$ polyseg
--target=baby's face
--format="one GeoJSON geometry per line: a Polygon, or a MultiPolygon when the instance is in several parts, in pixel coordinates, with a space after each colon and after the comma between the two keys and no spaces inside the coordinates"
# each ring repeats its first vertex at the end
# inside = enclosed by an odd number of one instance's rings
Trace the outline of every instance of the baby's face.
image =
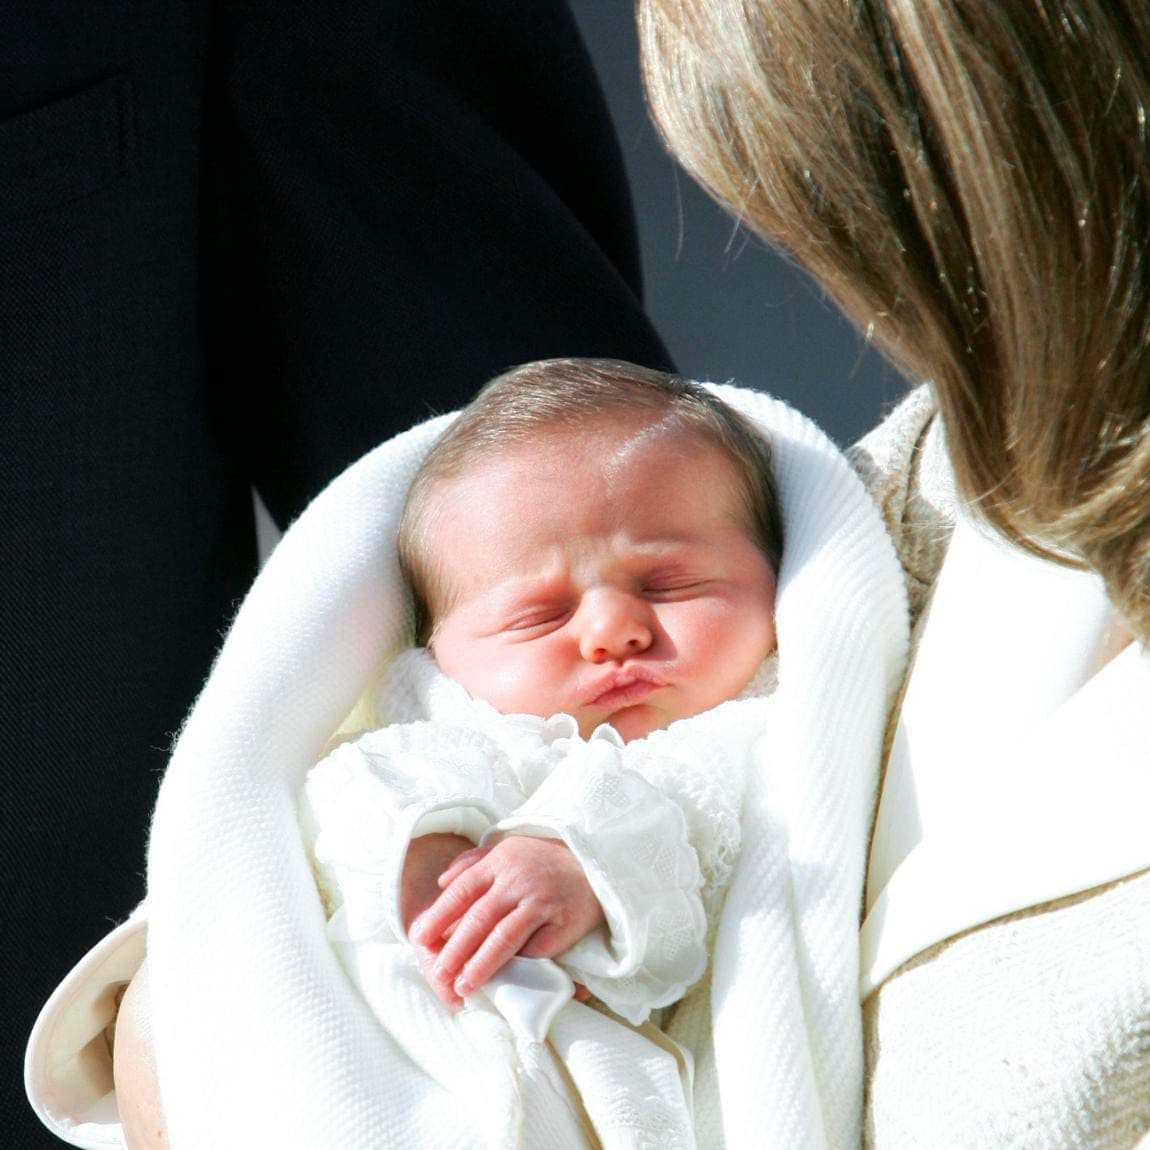
{"type": "Polygon", "coordinates": [[[720,450],[683,432],[654,431],[615,417],[615,428],[554,432],[442,485],[432,496],[430,533],[444,599],[430,643],[438,665],[471,693],[505,713],[572,714],[585,738],[598,724],[609,723],[628,741],[737,696],[775,645],[773,571],[751,536],[734,465],[720,450]]]}

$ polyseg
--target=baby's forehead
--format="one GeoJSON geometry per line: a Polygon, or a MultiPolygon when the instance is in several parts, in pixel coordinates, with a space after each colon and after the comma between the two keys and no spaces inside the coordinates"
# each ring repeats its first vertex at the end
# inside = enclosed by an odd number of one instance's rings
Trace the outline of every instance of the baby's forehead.
{"type": "Polygon", "coordinates": [[[685,522],[727,518],[754,532],[747,510],[746,479],[738,464],[724,448],[696,430],[654,426],[650,422],[637,427],[608,427],[597,431],[561,427],[478,456],[469,466],[443,478],[427,490],[428,525],[438,525],[425,536],[442,572],[467,560],[448,544],[455,537],[487,537],[493,545],[508,545],[525,532],[527,525],[554,522],[556,529],[601,528],[607,519],[624,531],[643,526],[674,536],[685,522]]]}
{"type": "Polygon", "coordinates": [[[724,461],[733,472],[741,473],[741,464],[735,453],[700,427],[682,423],[667,414],[625,410],[582,419],[574,425],[544,425],[529,432],[477,444],[473,450],[463,455],[453,468],[430,486],[429,494],[441,498],[466,498],[470,487],[478,477],[495,473],[543,478],[557,471],[564,476],[615,475],[633,463],[638,463],[633,477],[636,482],[659,480],[663,468],[708,457],[724,461]]]}

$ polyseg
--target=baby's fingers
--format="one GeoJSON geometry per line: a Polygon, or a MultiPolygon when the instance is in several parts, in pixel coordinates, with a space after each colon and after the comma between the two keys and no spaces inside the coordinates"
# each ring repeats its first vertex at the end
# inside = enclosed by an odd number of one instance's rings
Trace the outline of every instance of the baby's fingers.
{"type": "Polygon", "coordinates": [[[416,947],[416,953],[420,968],[432,991],[448,1009],[455,1010],[462,1006],[463,1002],[450,985],[446,985],[437,980],[434,975],[435,953],[424,948],[416,947]]]}
{"type": "Polygon", "coordinates": [[[535,913],[521,905],[497,923],[469,960],[464,965],[454,983],[454,991],[463,998],[481,987],[505,965],[519,950],[522,945],[535,931],[538,920],[535,913]]]}
{"type": "Polygon", "coordinates": [[[437,881],[440,889],[444,889],[467,869],[490,853],[492,846],[476,847],[464,851],[459,854],[439,877],[437,881]]]}
{"type": "Polygon", "coordinates": [[[445,931],[471,908],[474,903],[484,895],[491,886],[492,876],[484,871],[470,868],[464,874],[443,891],[431,906],[415,919],[408,934],[414,942],[432,948],[443,936],[445,931]]]}
{"type": "MultiPolygon", "coordinates": [[[[509,898],[494,887],[485,897],[477,901],[458,922],[450,938],[443,946],[435,966],[435,978],[446,984],[454,986],[463,969],[492,934],[501,939],[506,938],[508,928],[503,925],[506,919],[519,912],[518,900],[509,898]]],[[[512,925],[517,938],[522,932],[517,925],[521,920],[517,917],[512,925]]],[[[540,924],[537,914],[534,920],[535,927],[540,924]]],[[[530,935],[531,930],[527,930],[525,937],[530,935]]]]}
{"type": "Polygon", "coordinates": [[[526,958],[553,958],[571,947],[579,936],[572,936],[572,931],[553,923],[547,923],[534,932],[529,941],[525,940],[519,953],[526,958]]]}

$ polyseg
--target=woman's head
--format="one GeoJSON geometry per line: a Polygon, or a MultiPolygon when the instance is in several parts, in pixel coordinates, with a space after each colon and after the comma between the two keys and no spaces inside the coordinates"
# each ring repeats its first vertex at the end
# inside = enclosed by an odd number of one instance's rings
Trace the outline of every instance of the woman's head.
{"type": "Polygon", "coordinates": [[[1032,548],[1068,552],[1104,573],[1116,602],[1143,636],[1150,635],[1150,271],[1142,250],[1150,233],[1150,169],[1146,117],[1150,99],[1150,10],[1139,0],[982,0],[641,0],[640,20],[646,78],[653,112],[672,148],[692,173],[744,221],[804,265],[868,335],[911,375],[933,380],[960,488],[1003,533],[1032,548]]]}

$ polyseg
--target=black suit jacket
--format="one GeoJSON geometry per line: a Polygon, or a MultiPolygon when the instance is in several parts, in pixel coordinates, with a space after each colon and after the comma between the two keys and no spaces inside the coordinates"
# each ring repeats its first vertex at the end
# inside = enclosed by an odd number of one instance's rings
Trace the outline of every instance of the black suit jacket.
{"type": "Polygon", "coordinates": [[[642,313],[632,216],[616,143],[583,46],[560,0],[418,0],[268,0],[213,4],[189,0],[8,0],[0,36],[0,599],[0,807],[4,842],[0,1131],[12,1147],[54,1144],[36,1125],[19,1088],[19,1061],[34,1014],[72,961],[141,897],[147,820],[167,750],[256,566],[250,487],[256,485],[277,520],[286,524],[327,480],[373,444],[417,420],[465,401],[484,380],[513,364],[548,355],[610,355],[666,367],[666,354],[642,313]]]}

